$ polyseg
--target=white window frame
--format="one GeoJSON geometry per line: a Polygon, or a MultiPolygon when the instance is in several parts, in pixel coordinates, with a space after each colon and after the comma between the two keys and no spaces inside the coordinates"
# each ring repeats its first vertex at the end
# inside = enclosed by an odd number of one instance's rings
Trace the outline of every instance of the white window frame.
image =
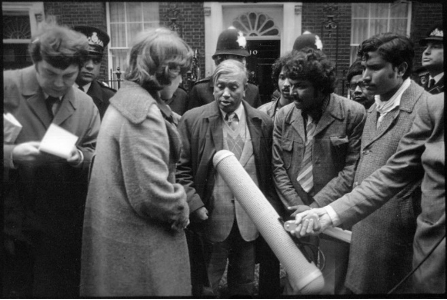
{"type": "MultiPolygon", "coordinates": [[[[45,19],[43,2],[2,2],[2,9],[3,15],[8,15],[8,12],[18,13],[24,16],[28,15],[30,19],[30,23],[31,37],[36,33],[39,20],[39,16],[41,21],[45,19]]],[[[3,39],[3,44],[8,44],[15,43],[13,44],[24,43],[30,43],[32,39],[3,39]]]]}
{"type": "MultiPolygon", "coordinates": [[[[130,45],[128,44],[127,31],[127,27],[129,23],[141,23],[139,22],[128,22],[127,19],[126,8],[126,4],[124,7],[124,11],[123,13],[125,17],[125,21],[120,23],[122,23],[125,25],[125,30],[126,38],[125,40],[126,46],[116,47],[112,47],[112,42],[109,43],[108,52],[108,61],[107,76],[109,80],[109,82],[113,82],[110,80],[116,80],[116,78],[110,74],[110,70],[112,70],[113,74],[115,74],[117,70],[113,69],[112,48],[114,50],[126,50],[130,49],[130,45]]],[[[112,39],[111,30],[110,7],[110,2],[106,2],[106,14],[107,32],[112,39]]],[[[123,66],[121,70],[120,68],[121,75],[122,74],[120,79],[122,80],[123,78],[124,70],[123,66]]],[[[119,2],[127,3],[128,2],[122,1],[119,2]]],[[[159,23],[161,19],[159,15],[159,23]]],[[[140,3],[144,2],[145,1],[140,1],[140,3]]],[[[145,23],[143,17],[143,23],[145,23]]]]}
{"type": "MultiPolygon", "coordinates": [[[[371,5],[377,3],[366,3],[369,5],[368,14],[368,33],[366,39],[371,36],[370,32],[371,28],[371,20],[383,19],[387,19],[387,31],[390,31],[389,27],[391,18],[390,13],[391,15],[391,6],[396,4],[394,3],[382,3],[384,4],[388,4],[389,6],[388,12],[388,16],[379,18],[380,17],[371,18],[371,5]]],[[[405,4],[408,4],[407,9],[407,17],[405,18],[407,22],[406,35],[409,36],[411,31],[412,11],[412,3],[413,2],[409,1],[405,4]]],[[[352,42],[354,33],[354,29],[352,25],[351,26],[351,32],[350,53],[354,47],[359,47],[361,44],[352,42]]],[[[366,19],[365,17],[361,18],[359,17],[355,18],[352,12],[351,15],[351,24],[353,24],[353,20],[358,19],[366,19]]],[[[350,65],[355,61],[356,57],[350,54],[350,65]]],[[[351,7],[358,4],[356,3],[352,3],[351,7]]],[[[398,19],[397,17],[392,19],[398,19]]],[[[354,9],[350,10],[353,12],[354,9]]]]}

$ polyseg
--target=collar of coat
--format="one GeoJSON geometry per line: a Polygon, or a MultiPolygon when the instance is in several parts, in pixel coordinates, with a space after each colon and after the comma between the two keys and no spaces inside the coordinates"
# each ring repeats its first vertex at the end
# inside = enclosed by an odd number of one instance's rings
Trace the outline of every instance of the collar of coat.
{"type": "Polygon", "coordinates": [[[157,104],[157,102],[152,95],[138,84],[133,82],[128,81],[124,81],[123,85],[117,92],[110,100],[110,103],[125,117],[131,122],[135,124],[139,124],[143,122],[148,114],[150,108],[152,104],[157,104]]]}
{"type": "MultiPolygon", "coordinates": [[[[415,105],[416,105],[417,101],[425,91],[424,88],[419,85],[412,80],[411,81],[410,86],[404,91],[401,97],[401,102],[399,108],[399,110],[405,111],[409,113],[413,111],[415,105]]],[[[375,103],[368,109],[368,113],[372,113],[372,112],[376,111],[376,105],[375,103]]]]}

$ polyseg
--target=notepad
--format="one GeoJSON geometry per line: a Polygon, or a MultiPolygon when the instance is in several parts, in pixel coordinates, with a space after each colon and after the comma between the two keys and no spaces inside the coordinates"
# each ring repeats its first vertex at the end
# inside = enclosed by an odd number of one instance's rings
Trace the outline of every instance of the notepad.
{"type": "Polygon", "coordinates": [[[4,143],[10,144],[14,144],[19,134],[22,129],[22,126],[18,120],[10,113],[5,113],[7,114],[3,114],[4,138],[4,143]]]}
{"type": "Polygon", "coordinates": [[[48,129],[43,138],[40,144],[39,150],[53,155],[67,159],[71,156],[71,152],[74,146],[78,139],[77,136],[58,126],[54,124],[51,124],[48,129]]]}

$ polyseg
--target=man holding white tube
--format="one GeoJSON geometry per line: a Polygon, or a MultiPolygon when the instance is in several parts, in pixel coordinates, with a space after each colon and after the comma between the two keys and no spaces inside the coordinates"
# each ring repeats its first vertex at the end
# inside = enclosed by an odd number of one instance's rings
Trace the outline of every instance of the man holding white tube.
{"type": "Polygon", "coordinates": [[[241,164],[272,205],[280,209],[280,205],[272,181],[271,160],[272,122],[269,116],[253,108],[244,100],[247,83],[247,76],[244,65],[240,62],[231,59],[221,62],[217,67],[213,76],[215,102],[189,110],[182,117],[179,126],[183,149],[176,173],[177,181],[185,186],[191,213],[191,225],[200,230],[203,235],[209,251],[205,252],[208,277],[215,296],[219,296],[219,284],[229,260],[227,278],[229,296],[254,295],[255,241],[259,235],[258,230],[222,178],[213,167],[213,157],[216,152],[223,149],[233,152],[241,164]]]}

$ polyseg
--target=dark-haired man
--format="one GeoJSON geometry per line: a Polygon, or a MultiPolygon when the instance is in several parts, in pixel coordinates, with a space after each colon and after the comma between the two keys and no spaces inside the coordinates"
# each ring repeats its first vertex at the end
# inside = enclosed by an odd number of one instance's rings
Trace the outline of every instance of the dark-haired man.
{"type": "MultiPolygon", "coordinates": [[[[355,177],[354,187],[360,184],[366,178],[386,163],[389,158],[395,153],[400,139],[409,131],[418,109],[427,99],[430,94],[409,78],[413,69],[414,50],[413,42],[405,36],[393,33],[382,33],[371,37],[363,42],[360,46],[358,54],[362,62],[364,69],[362,80],[365,93],[375,97],[375,104],[368,109],[366,121],[361,140],[361,153],[355,177]]],[[[419,208],[420,180],[414,180],[397,194],[386,204],[363,220],[353,226],[348,271],[345,286],[356,294],[385,294],[390,290],[411,271],[413,251],[412,245],[416,227],[416,218],[419,208]]],[[[411,286],[402,286],[401,292],[408,292],[411,286]]]]}
{"type": "Polygon", "coordinates": [[[370,95],[366,94],[362,87],[363,87],[363,82],[362,75],[364,68],[360,60],[356,60],[350,67],[347,74],[347,79],[348,95],[350,99],[359,103],[363,105],[365,109],[369,109],[374,102],[374,95],[370,95]]]}
{"type": "MultiPolygon", "coordinates": [[[[334,66],[322,51],[306,48],[299,51],[295,51],[293,59],[287,61],[285,68],[291,71],[288,74],[294,101],[278,111],[275,119],[273,135],[273,171],[275,186],[279,196],[285,208],[292,212],[303,207],[318,207],[328,204],[351,190],[356,166],[359,157],[360,139],[366,117],[364,106],[333,93],[335,88],[335,79],[334,66]]],[[[347,245],[338,241],[322,240],[320,246],[327,259],[325,270],[335,270],[334,286],[327,285],[323,293],[330,294],[337,292],[340,285],[336,279],[345,277],[341,274],[337,275],[339,270],[343,274],[343,260],[347,260],[347,245]]],[[[317,262],[317,252],[314,251],[313,261],[317,262]]],[[[286,284],[288,294],[298,292],[289,290],[286,284]]],[[[311,241],[317,247],[319,241],[311,241]]],[[[323,274],[332,277],[334,274],[323,274]]]]}
{"type": "Polygon", "coordinates": [[[87,192],[87,171],[94,152],[100,121],[98,110],[89,96],[74,88],[73,85],[88,54],[88,43],[85,36],[67,28],[43,23],[37,34],[33,38],[29,48],[33,66],[18,70],[4,72],[4,111],[13,115],[22,126],[17,138],[4,141],[4,167],[9,179],[5,184],[4,196],[5,216],[4,236],[6,251],[4,256],[7,266],[3,283],[9,287],[3,296],[22,298],[79,298],[81,242],[85,197],[87,192]],[[60,158],[40,151],[39,146],[50,124],[55,124],[70,132],[78,137],[76,144],[72,147],[68,158],[60,158]]]}

